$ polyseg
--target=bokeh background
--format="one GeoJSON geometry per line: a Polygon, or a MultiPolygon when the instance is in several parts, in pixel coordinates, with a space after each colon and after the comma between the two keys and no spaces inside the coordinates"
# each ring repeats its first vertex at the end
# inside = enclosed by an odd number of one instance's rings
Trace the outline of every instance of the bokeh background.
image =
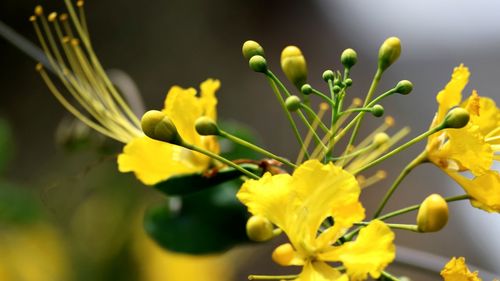
{"type": "MultiPolygon", "coordinates": [[[[358,51],[359,60],[352,72],[354,84],[349,95],[363,97],[374,74],[379,43],[389,36],[399,36],[403,42],[401,59],[385,73],[379,89],[388,89],[404,78],[410,80],[416,85],[411,95],[393,97],[384,102],[386,113],[395,117],[397,127],[410,126],[414,136],[427,129],[436,109],[435,95],[448,81],[453,67],[463,63],[470,68],[472,75],[465,94],[475,89],[499,102],[500,54],[500,5],[493,1],[368,1],[355,0],[267,1],[263,0],[245,1],[216,0],[162,1],[156,0],[141,2],[125,0],[121,1],[90,1],[86,2],[87,19],[94,47],[105,68],[122,70],[132,77],[143,97],[146,108],[155,109],[162,107],[165,94],[172,85],[196,86],[209,76],[223,81],[219,96],[219,114],[222,118],[246,123],[258,133],[264,146],[279,154],[293,157],[298,150],[291,131],[264,78],[250,70],[241,55],[241,43],[248,39],[258,40],[264,47],[271,67],[279,74],[279,54],[284,46],[292,44],[300,47],[308,60],[310,83],[325,90],[321,75],[324,69],[340,69],[339,55],[343,49],[350,47],[358,51]]],[[[144,254],[137,254],[137,232],[145,205],[162,199],[159,194],[143,186],[130,175],[117,174],[115,161],[120,145],[94,138],[82,149],[70,152],[59,145],[55,136],[68,114],[53,98],[34,69],[35,62],[8,42],[0,38],[0,116],[11,129],[13,143],[10,162],[1,175],[9,190],[22,190],[22,196],[43,213],[37,221],[43,221],[42,231],[53,239],[62,253],[52,254],[69,277],[60,280],[98,280],[149,280],[140,273],[146,270],[144,254]]],[[[483,268],[485,280],[500,274],[500,216],[479,211],[462,202],[451,204],[450,224],[441,232],[432,234],[416,234],[397,231],[396,244],[401,245],[400,262],[392,268],[395,273],[412,277],[416,280],[441,280],[438,276],[420,268],[427,262],[430,267],[441,268],[445,261],[437,257],[466,256],[468,262],[483,268]],[[405,251],[404,246],[419,252],[405,251]]],[[[420,167],[405,180],[387,208],[392,210],[419,202],[433,191],[448,196],[463,192],[443,174],[430,165],[420,167]]],[[[0,20],[30,40],[37,42],[29,18],[36,4],[43,4],[47,11],[64,9],[63,1],[1,0],[0,5],[0,20]]],[[[239,268],[233,280],[244,280],[249,273],[290,272],[274,266],[270,258],[272,245],[230,252],[236,264],[227,268],[239,268]]],[[[403,166],[425,146],[421,143],[384,164],[389,178],[364,192],[362,198],[367,210],[373,210],[387,188],[403,166]]],[[[17,245],[7,237],[16,237],[4,226],[0,231],[0,243],[17,245]]],[[[32,263],[49,262],[49,252],[43,251],[32,263]]],[[[365,132],[382,121],[367,117],[365,132]]],[[[413,223],[414,213],[401,218],[398,222],[413,223]]],[[[1,193],[5,202],[9,193],[1,193]]],[[[46,242],[32,241],[33,245],[46,242]]]]}

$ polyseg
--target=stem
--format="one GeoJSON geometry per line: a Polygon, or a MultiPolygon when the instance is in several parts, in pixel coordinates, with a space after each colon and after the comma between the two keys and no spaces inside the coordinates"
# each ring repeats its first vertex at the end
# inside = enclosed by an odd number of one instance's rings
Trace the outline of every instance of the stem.
{"type": "Polygon", "coordinates": [[[278,80],[277,79],[271,71],[267,71],[268,80],[281,106],[284,111],[289,122],[293,130],[293,132],[302,149],[303,149],[308,159],[310,156],[307,150],[304,145],[304,143],[301,137],[297,127],[290,113],[287,109],[285,103],[285,102],[279,91],[273,78],[271,77],[274,77],[282,86],[282,83],[278,80]]]}
{"type": "Polygon", "coordinates": [[[384,272],[383,270],[382,275],[384,279],[379,278],[379,279],[376,280],[382,280],[395,281],[399,281],[400,279],[396,277],[385,271],[384,272]]]}
{"type": "Polygon", "coordinates": [[[288,165],[293,168],[296,168],[297,166],[286,159],[282,157],[276,155],[251,143],[244,140],[219,129],[219,135],[228,139],[236,143],[249,148],[268,157],[272,158],[287,165],[288,165]]]}
{"type": "Polygon", "coordinates": [[[327,147],[323,144],[321,139],[315,131],[314,129],[308,121],[300,109],[297,112],[297,113],[303,122],[308,128],[314,138],[315,142],[318,144],[316,145],[320,145],[325,149],[327,149],[327,147]]]}
{"type": "MultiPolygon", "coordinates": [[[[398,224],[386,223],[386,225],[393,229],[398,229],[411,231],[416,232],[421,232],[418,230],[418,226],[414,224],[398,224]]],[[[354,225],[366,226],[369,225],[370,222],[356,222],[358,223],[354,223],[354,225]]]]}
{"type": "Polygon", "coordinates": [[[216,154],[212,152],[196,146],[191,144],[188,144],[183,142],[179,145],[181,146],[194,151],[201,153],[219,161],[225,164],[234,168],[244,174],[250,178],[258,180],[260,177],[247,170],[227,159],[216,154]]]}
{"type": "Polygon", "coordinates": [[[317,90],[313,88],[312,91],[313,91],[312,93],[320,97],[329,104],[332,108],[334,107],[334,103],[333,100],[332,100],[327,96],[318,90],[317,90]]]}
{"type": "Polygon", "coordinates": [[[445,128],[444,124],[441,124],[425,132],[406,143],[398,147],[381,157],[373,161],[353,172],[353,174],[357,174],[363,171],[376,165],[385,160],[406,149],[414,144],[435,133],[445,128]]]}
{"type": "Polygon", "coordinates": [[[298,278],[298,275],[249,275],[248,278],[248,280],[292,280],[298,278]]]}
{"type": "Polygon", "coordinates": [[[379,206],[376,211],[373,217],[375,218],[379,216],[386,204],[397,188],[404,178],[416,167],[422,163],[427,161],[427,153],[425,150],[406,166],[399,175],[385,195],[379,206]]]}
{"type": "Polygon", "coordinates": [[[329,132],[329,130],[326,126],[321,120],[315,112],[308,106],[301,103],[300,106],[300,108],[305,110],[310,114],[308,115],[312,115],[314,120],[321,128],[324,132],[326,134],[330,133],[329,132]]]}

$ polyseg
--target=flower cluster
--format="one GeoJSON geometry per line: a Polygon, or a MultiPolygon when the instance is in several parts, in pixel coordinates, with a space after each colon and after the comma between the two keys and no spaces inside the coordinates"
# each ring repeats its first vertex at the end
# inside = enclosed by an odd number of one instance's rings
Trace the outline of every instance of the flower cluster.
{"type": "MultiPolygon", "coordinates": [[[[348,104],[347,99],[353,80],[350,73],[357,62],[357,52],[348,48],[339,57],[344,71],[325,70],[322,76],[327,89],[326,93],[308,83],[308,70],[305,57],[297,46],[287,46],[281,54],[281,69],[295,88],[296,95],[269,69],[263,47],[259,43],[249,40],[243,44],[242,52],[252,70],[262,74],[269,83],[300,147],[296,162],[279,156],[233,133],[217,122],[215,93],[220,87],[219,81],[210,79],[201,84],[199,95],[193,88],[185,89],[175,86],[168,92],[163,110],[146,111],[140,122],[111,82],[94,54],[84,21],[67,0],[69,15],[52,13],[46,18],[41,7],[36,8],[32,21],[52,70],[63,84],[72,98],[68,99],[57,89],[42,65],[37,68],[53,94],[66,108],[83,122],[101,133],[126,144],[117,159],[120,172],[134,172],[139,180],[169,195],[177,195],[191,207],[197,194],[208,200],[213,195],[202,193],[224,191],[225,183],[237,183],[237,189],[233,194],[247,209],[251,216],[245,216],[246,232],[250,240],[264,242],[284,233],[290,241],[274,249],[272,259],[282,266],[302,266],[299,275],[277,276],[251,275],[251,279],[316,281],[327,280],[365,280],[370,277],[397,280],[385,269],[396,257],[393,229],[403,229],[419,233],[440,231],[448,220],[448,201],[470,200],[473,206],[489,212],[500,212],[500,173],[492,169],[492,162],[500,159],[500,111],[492,99],[479,96],[475,91],[463,102],[462,93],[470,75],[466,66],[460,65],[453,72],[451,80],[437,96],[438,110],[429,130],[402,144],[397,144],[409,133],[406,127],[391,136],[385,131],[394,124],[394,119],[388,115],[380,126],[362,140],[358,140],[360,127],[367,113],[378,119],[386,112],[381,102],[395,94],[408,95],[414,87],[410,81],[402,80],[390,89],[379,94],[378,86],[386,70],[397,61],[401,53],[401,41],[394,36],[385,40],[379,50],[377,68],[371,85],[364,99],[355,98],[348,104]],[[383,213],[386,204],[405,177],[416,167],[427,162],[433,163],[461,185],[467,194],[445,198],[433,193],[419,204],[388,213],[383,213]],[[381,170],[367,175],[368,170],[426,138],[428,142],[424,151],[405,167],[382,199],[372,218],[366,219],[365,210],[359,199],[362,189],[383,179],[387,172],[381,170]],[[248,158],[234,159],[220,153],[218,139],[225,139],[260,155],[262,159],[248,158]],[[383,221],[418,209],[416,224],[391,224],[383,221]],[[314,97],[322,102],[316,111],[314,97]],[[303,123],[306,133],[299,130],[298,122],[303,123]],[[470,172],[472,177],[465,176],[463,172],[470,172]]],[[[167,232],[173,233],[186,226],[177,223],[176,216],[162,211],[146,219],[146,227],[156,234],[152,236],[164,247],[181,251],[199,252],[181,244],[182,237],[157,232],[165,226],[171,227],[167,232]]],[[[480,280],[466,269],[463,259],[453,259],[441,272],[445,280],[480,280]]],[[[226,216],[239,214],[243,206],[230,207],[213,204],[207,210],[193,208],[179,213],[203,226],[206,217],[201,213],[224,210],[226,216]]],[[[197,239],[209,241],[216,225],[211,225],[202,232],[190,231],[186,246],[197,239]]],[[[208,251],[226,249],[207,247],[208,251]]]]}

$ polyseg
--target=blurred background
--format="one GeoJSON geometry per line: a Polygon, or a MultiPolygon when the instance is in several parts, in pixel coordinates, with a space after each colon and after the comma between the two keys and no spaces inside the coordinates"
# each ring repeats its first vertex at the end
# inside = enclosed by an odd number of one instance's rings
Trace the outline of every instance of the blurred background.
{"type": "MultiPolygon", "coordinates": [[[[461,63],[469,67],[472,74],[465,96],[473,89],[500,102],[498,87],[500,75],[500,19],[497,15],[500,4],[494,1],[396,1],[326,0],[304,1],[233,1],[227,0],[153,1],[90,1],[86,3],[87,20],[95,51],[106,69],[118,69],[128,74],[135,82],[148,109],[161,109],[166,92],[171,86],[196,87],[207,77],[221,79],[222,87],[219,93],[219,116],[227,120],[237,120],[247,124],[257,132],[264,146],[279,154],[293,158],[298,149],[289,126],[264,78],[250,70],[241,55],[241,43],[250,38],[263,44],[272,70],[280,75],[279,56],[283,47],[292,44],[301,48],[308,61],[310,84],[326,91],[321,75],[325,69],[340,69],[339,56],[343,49],[350,47],[358,52],[358,63],[351,72],[354,83],[349,95],[363,97],[367,91],[376,67],[378,47],[388,36],[398,36],[402,39],[403,51],[400,60],[385,73],[379,88],[380,93],[403,79],[411,80],[416,87],[410,96],[395,96],[383,102],[387,113],[396,118],[396,128],[410,126],[412,130],[407,139],[427,129],[436,109],[435,95],[448,81],[453,68],[461,63]]],[[[161,199],[162,195],[142,185],[131,175],[119,174],[116,169],[116,157],[122,146],[93,136],[84,149],[64,149],[57,140],[56,132],[67,127],[69,114],[53,98],[34,68],[36,62],[0,37],[0,118],[12,140],[8,146],[8,162],[0,170],[2,207],[13,216],[0,216],[6,223],[0,225],[0,251],[11,252],[10,258],[0,258],[0,281],[3,265],[15,264],[35,276],[9,280],[43,280],[46,272],[58,272],[59,280],[161,280],[153,272],[173,272],[183,265],[163,266],[183,259],[160,252],[157,267],[152,266],[152,251],[160,251],[142,234],[141,219],[144,207],[161,199]],[[14,255],[31,251],[31,259],[14,255]],[[19,218],[15,223],[4,218],[19,218]],[[33,206],[27,215],[25,206],[33,206]]],[[[485,281],[500,275],[500,215],[487,214],[471,207],[468,202],[452,203],[449,224],[444,230],[433,234],[417,234],[398,231],[396,241],[400,245],[399,262],[391,268],[397,275],[406,275],[416,280],[441,280],[437,275],[421,268],[427,260],[427,267],[441,268],[446,262],[438,257],[466,256],[468,263],[481,267],[485,281]]],[[[245,280],[247,274],[289,273],[291,269],[275,266],[270,257],[274,245],[237,249],[205,268],[206,276],[234,280],[245,280]],[[235,275],[228,276],[229,269],[235,269],[235,275]]],[[[433,191],[447,196],[462,194],[462,190],[435,167],[424,165],[408,176],[389,204],[387,211],[418,203],[433,191]]],[[[46,11],[64,11],[63,1],[1,0],[0,5],[0,20],[33,42],[36,37],[29,19],[36,4],[42,4],[46,11]]],[[[423,149],[425,144],[421,143],[384,164],[389,178],[363,192],[362,199],[367,210],[373,210],[400,169],[423,149]]],[[[382,121],[369,117],[362,128],[367,132],[382,121]]],[[[400,223],[413,223],[415,213],[397,219],[400,223]]]]}

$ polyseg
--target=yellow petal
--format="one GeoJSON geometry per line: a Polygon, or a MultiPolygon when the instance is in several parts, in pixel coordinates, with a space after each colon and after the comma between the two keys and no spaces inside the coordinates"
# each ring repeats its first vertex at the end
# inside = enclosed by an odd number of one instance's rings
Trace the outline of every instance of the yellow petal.
{"type": "Polygon", "coordinates": [[[347,275],[341,273],[337,270],[333,268],[325,263],[321,262],[315,262],[313,263],[307,263],[304,267],[298,278],[294,280],[301,281],[349,281],[347,275]]]}
{"type": "Polygon", "coordinates": [[[118,167],[120,172],[134,172],[138,179],[147,185],[153,185],[174,175],[198,172],[203,171],[207,166],[209,161],[208,157],[204,156],[181,147],[151,139],[145,136],[134,139],[125,146],[122,153],[118,156],[118,167]],[[198,161],[204,157],[206,162],[198,161]]]}
{"type": "Polygon", "coordinates": [[[216,111],[217,100],[215,96],[215,92],[220,88],[220,80],[208,79],[200,85],[201,92],[200,99],[202,106],[204,116],[207,116],[214,120],[218,119],[216,111]]]}
{"type": "Polygon", "coordinates": [[[436,121],[437,123],[441,123],[449,109],[455,106],[459,105],[462,99],[462,91],[465,87],[468,82],[468,79],[470,75],[468,68],[462,65],[454,68],[454,70],[451,79],[445,87],[444,89],[439,92],[436,98],[439,105],[436,121]]]}
{"type": "Polygon", "coordinates": [[[356,240],[344,244],[338,247],[333,247],[328,251],[320,255],[320,259],[327,261],[341,261],[347,270],[350,280],[366,280],[368,273],[375,279],[379,278],[385,267],[395,259],[395,247],[393,243],[395,235],[386,224],[378,220],[374,220],[366,227],[361,230],[356,240]]]}
{"type": "Polygon", "coordinates": [[[441,271],[441,275],[444,279],[444,281],[481,281],[482,279],[478,277],[478,272],[471,273],[467,267],[465,263],[465,259],[462,257],[458,258],[458,259],[454,257],[449,261],[441,271]]]}
{"type": "Polygon", "coordinates": [[[468,195],[472,197],[471,203],[474,207],[479,208],[488,212],[500,212],[500,175],[498,171],[489,171],[472,179],[469,179],[461,175],[457,172],[447,171],[447,174],[455,180],[465,190],[468,195]]]}
{"type": "Polygon", "coordinates": [[[500,125],[500,109],[496,105],[495,101],[489,98],[485,97],[481,97],[477,95],[476,91],[473,91],[472,95],[463,103],[462,107],[467,108],[469,112],[476,111],[477,113],[470,116],[472,124],[479,126],[480,133],[484,136],[488,135],[492,130],[498,128],[500,125]],[[478,108],[475,110],[471,110],[468,108],[478,108]]]}
{"type": "MultiPolygon", "coordinates": [[[[248,207],[250,212],[255,215],[262,215],[285,231],[293,245],[299,251],[311,252],[326,245],[322,243],[317,244],[316,237],[320,225],[328,217],[333,217],[335,221],[335,229],[339,231],[351,226],[353,222],[362,219],[364,215],[364,210],[358,201],[360,188],[353,175],[330,163],[325,165],[316,160],[310,160],[299,166],[292,175],[273,175],[267,174],[259,180],[248,180],[242,187],[237,196],[248,207]]],[[[342,234],[331,232],[331,237],[337,237],[342,234]]],[[[321,243],[329,240],[322,239],[321,243]]]]}
{"type": "Polygon", "coordinates": [[[479,127],[469,123],[466,127],[459,129],[447,129],[441,137],[447,138],[442,146],[436,146],[432,149],[428,151],[428,156],[431,161],[443,169],[447,169],[462,170],[466,169],[477,175],[481,174],[490,169],[493,159],[493,151],[491,146],[484,140],[484,136],[479,132],[479,127]]]}

